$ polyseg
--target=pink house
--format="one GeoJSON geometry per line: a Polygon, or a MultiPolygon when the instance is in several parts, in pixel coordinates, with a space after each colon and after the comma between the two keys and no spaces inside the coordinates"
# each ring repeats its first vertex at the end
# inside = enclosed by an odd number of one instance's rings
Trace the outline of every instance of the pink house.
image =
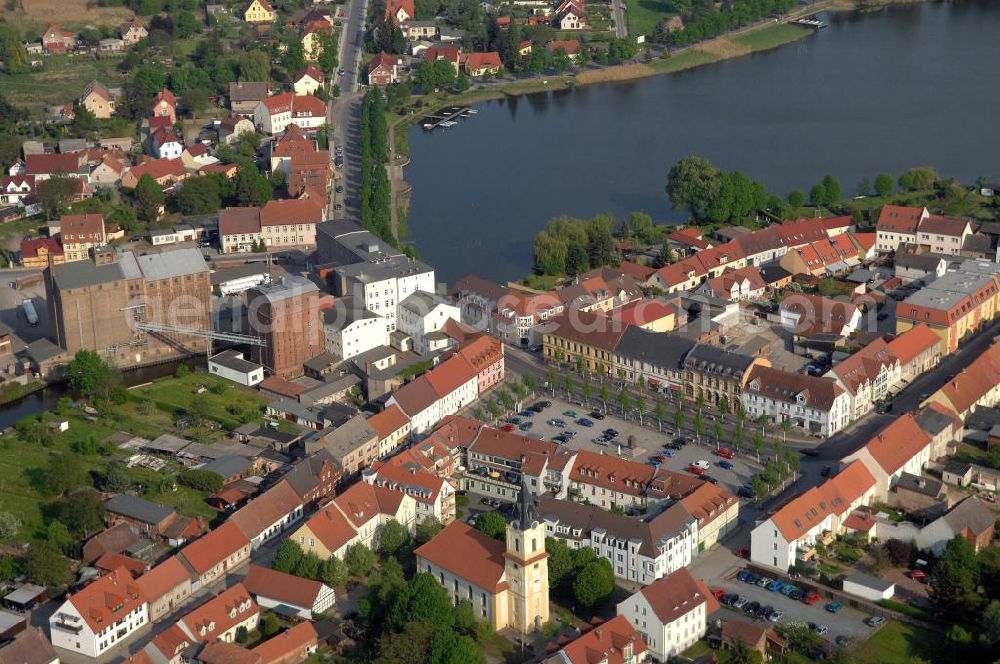
{"type": "Polygon", "coordinates": [[[505,362],[503,345],[498,339],[483,335],[468,342],[460,347],[458,353],[464,357],[477,373],[478,394],[480,394],[503,380],[505,373],[505,362]]]}

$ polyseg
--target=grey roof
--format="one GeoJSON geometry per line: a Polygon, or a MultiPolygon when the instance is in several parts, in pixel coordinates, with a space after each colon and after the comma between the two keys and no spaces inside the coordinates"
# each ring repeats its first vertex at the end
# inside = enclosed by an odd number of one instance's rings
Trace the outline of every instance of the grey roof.
{"type": "Polygon", "coordinates": [[[238,82],[230,83],[229,90],[231,102],[239,102],[261,100],[268,96],[268,82],[244,81],[238,82]]]}
{"type": "Polygon", "coordinates": [[[962,248],[962,252],[989,254],[993,252],[993,241],[990,235],[976,232],[966,238],[962,248]]]}
{"type": "Polygon", "coordinates": [[[949,417],[933,408],[926,407],[919,410],[916,414],[914,419],[920,428],[933,438],[944,430],[949,429],[954,425],[954,421],[949,417]]]}
{"type": "Polygon", "coordinates": [[[57,357],[67,351],[46,338],[40,338],[26,345],[25,349],[25,353],[30,359],[39,364],[47,360],[57,357]]]}
{"type": "Polygon", "coordinates": [[[406,25],[409,27],[432,27],[436,26],[436,22],[432,20],[427,20],[415,21],[407,21],[406,25]]]}
{"type": "Polygon", "coordinates": [[[730,352],[718,347],[705,344],[697,344],[688,354],[684,362],[685,366],[695,367],[704,372],[720,375],[730,375],[738,378],[742,376],[753,362],[755,358],[744,354],[730,352]]]}
{"type": "Polygon", "coordinates": [[[761,275],[767,283],[774,283],[789,277],[793,275],[777,263],[773,263],[761,266],[758,269],[761,275]]]}
{"type": "Polygon", "coordinates": [[[846,280],[853,283],[866,283],[872,280],[875,276],[875,272],[869,269],[859,268],[846,277],[846,280]]]}
{"type": "Polygon", "coordinates": [[[335,355],[327,351],[324,351],[319,354],[305,361],[303,364],[305,368],[318,372],[323,370],[332,365],[340,364],[341,359],[335,355]]]}
{"type": "Polygon", "coordinates": [[[674,537],[695,522],[694,518],[680,502],[676,502],[654,516],[641,520],[627,516],[614,514],[598,506],[553,498],[547,495],[539,497],[537,513],[545,520],[580,529],[585,533],[600,529],[605,531],[617,539],[623,541],[635,540],[640,542],[639,553],[652,557],[659,555],[659,544],[662,540],[674,537]]]}
{"type": "Polygon", "coordinates": [[[991,511],[976,496],[970,496],[960,502],[955,507],[942,517],[957,535],[967,528],[973,535],[981,534],[995,524],[996,520],[991,511]]]}
{"type": "Polygon", "coordinates": [[[400,302],[400,306],[419,316],[425,315],[435,307],[441,304],[449,305],[452,304],[449,299],[439,295],[422,291],[416,291],[400,302]]]}
{"type": "Polygon", "coordinates": [[[973,464],[952,459],[948,461],[944,468],[944,472],[946,472],[962,476],[966,475],[973,467],[973,464]]]}
{"type": "Polygon", "coordinates": [[[373,283],[395,278],[400,278],[435,271],[432,267],[421,261],[399,254],[388,256],[384,255],[377,260],[359,262],[341,266],[335,269],[336,273],[344,278],[364,283],[373,283]]]}
{"type": "Polygon", "coordinates": [[[316,487],[320,482],[319,474],[326,462],[337,467],[337,463],[328,450],[324,448],[295,464],[283,477],[287,480],[300,496],[304,496],[316,487]]]}
{"type": "Polygon", "coordinates": [[[50,268],[53,279],[60,288],[80,288],[127,279],[137,279],[142,276],[133,253],[129,252],[119,252],[116,262],[97,266],[92,260],[84,260],[69,262],[54,268],[50,268]]]}
{"type": "Polygon", "coordinates": [[[863,586],[882,592],[894,587],[895,583],[860,572],[856,572],[845,577],[845,582],[850,581],[863,586]]]}
{"type": "Polygon", "coordinates": [[[377,438],[377,434],[368,423],[363,414],[358,413],[348,421],[342,425],[333,429],[322,432],[321,440],[322,447],[327,450],[336,458],[341,458],[377,438]]]}
{"type": "Polygon", "coordinates": [[[168,433],[163,433],[145,446],[148,450],[166,452],[172,454],[176,454],[191,444],[191,441],[183,439],[168,433]]]}
{"type": "Polygon", "coordinates": [[[896,266],[905,268],[922,270],[928,272],[936,270],[944,259],[936,254],[921,254],[905,252],[896,253],[895,262],[896,266]]]}
{"type": "Polygon", "coordinates": [[[350,373],[325,381],[299,395],[300,402],[315,402],[330,396],[335,395],[356,386],[361,384],[361,378],[352,373],[350,373]]]}
{"type": "Polygon", "coordinates": [[[48,664],[55,661],[59,661],[56,652],[41,627],[29,627],[16,635],[13,640],[0,648],[0,662],[12,664],[48,664]]]}
{"type": "Polygon", "coordinates": [[[896,490],[903,489],[935,498],[941,494],[944,486],[942,482],[933,478],[914,475],[910,473],[903,472],[896,483],[896,490]]]}
{"type": "Polygon", "coordinates": [[[59,141],[58,145],[60,153],[75,152],[86,150],[89,146],[87,139],[77,138],[64,138],[59,141]]]}
{"type": "Polygon", "coordinates": [[[46,592],[45,588],[34,584],[26,583],[4,597],[5,601],[21,604],[27,604],[46,592]]]}
{"type": "Polygon", "coordinates": [[[245,373],[249,373],[262,368],[262,365],[251,362],[243,359],[243,353],[230,349],[221,352],[210,358],[208,362],[218,364],[234,371],[245,373]]]}
{"type": "Polygon", "coordinates": [[[682,366],[683,358],[694,348],[695,343],[688,339],[675,335],[648,331],[634,326],[628,326],[617,346],[615,354],[618,356],[647,363],[656,367],[672,369],[678,369],[682,366]]]}
{"type": "Polygon", "coordinates": [[[241,456],[224,456],[197,467],[198,470],[214,472],[225,478],[241,473],[253,465],[253,460],[249,458],[241,456]]]}
{"type": "Polygon", "coordinates": [[[195,248],[183,248],[162,253],[138,256],[136,259],[144,277],[148,280],[152,281],[200,273],[210,271],[200,250],[195,248]]]}
{"type": "Polygon", "coordinates": [[[269,302],[274,303],[293,297],[301,296],[306,293],[319,291],[318,287],[311,281],[305,278],[297,276],[284,276],[274,280],[270,284],[254,287],[251,291],[266,298],[269,302]]]}
{"type": "MultiPolygon", "coordinates": [[[[18,625],[26,620],[25,616],[16,614],[6,611],[0,610],[0,633],[4,633],[13,627],[18,625]]],[[[2,657],[0,657],[0,661],[4,661],[2,657]]]]}
{"type": "Polygon", "coordinates": [[[112,496],[106,503],[106,508],[108,512],[117,514],[149,524],[158,524],[175,513],[172,508],[140,498],[123,494],[112,496]]]}
{"type": "Polygon", "coordinates": [[[324,325],[335,331],[341,331],[358,320],[378,318],[378,315],[364,307],[361,300],[352,296],[337,299],[332,307],[326,308],[322,311],[324,325]]]}

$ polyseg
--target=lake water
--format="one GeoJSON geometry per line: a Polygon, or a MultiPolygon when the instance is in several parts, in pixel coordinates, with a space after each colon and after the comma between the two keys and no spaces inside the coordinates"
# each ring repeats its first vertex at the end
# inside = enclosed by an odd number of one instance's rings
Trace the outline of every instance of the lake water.
{"type": "Polygon", "coordinates": [[[410,135],[412,163],[405,172],[414,189],[408,226],[422,257],[437,268],[438,280],[450,282],[470,272],[501,281],[520,278],[532,268],[531,242],[550,217],[562,214],[585,217],[608,211],[620,216],[641,209],[659,221],[680,220],[664,193],[666,173],[675,162],[689,154],[703,155],[722,169],[743,171],[783,196],[795,188],[806,191],[828,172],[839,178],[846,193],[853,191],[860,179],[886,171],[897,175],[911,166],[931,165],[943,174],[969,183],[982,174],[1000,180],[1000,1],[958,0],[954,2],[893,7],[875,14],[826,14],[829,27],[797,42],[766,52],[666,76],[482,103],[476,116],[452,128],[428,133],[415,126],[410,135]]]}

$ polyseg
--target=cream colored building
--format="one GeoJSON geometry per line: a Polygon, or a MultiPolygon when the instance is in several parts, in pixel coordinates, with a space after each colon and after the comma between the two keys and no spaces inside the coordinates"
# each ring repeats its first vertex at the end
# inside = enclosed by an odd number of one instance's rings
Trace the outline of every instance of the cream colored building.
{"type": "Polygon", "coordinates": [[[244,20],[249,23],[266,23],[273,22],[276,17],[275,12],[267,0],[252,0],[245,8],[243,14],[244,20]]]}

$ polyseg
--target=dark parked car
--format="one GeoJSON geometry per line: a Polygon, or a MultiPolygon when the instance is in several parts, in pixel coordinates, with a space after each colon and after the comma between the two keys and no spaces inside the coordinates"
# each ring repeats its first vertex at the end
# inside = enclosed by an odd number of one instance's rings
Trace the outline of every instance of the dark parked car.
{"type": "Polygon", "coordinates": [[[726,606],[730,606],[734,603],[739,599],[739,595],[734,593],[728,593],[724,595],[719,599],[720,603],[726,606]]]}
{"type": "Polygon", "coordinates": [[[599,421],[605,419],[605,415],[599,411],[595,410],[590,412],[589,415],[592,418],[599,421]]]}
{"type": "Polygon", "coordinates": [[[759,602],[753,601],[744,606],[743,609],[747,614],[755,615],[760,608],[759,602]]]}

